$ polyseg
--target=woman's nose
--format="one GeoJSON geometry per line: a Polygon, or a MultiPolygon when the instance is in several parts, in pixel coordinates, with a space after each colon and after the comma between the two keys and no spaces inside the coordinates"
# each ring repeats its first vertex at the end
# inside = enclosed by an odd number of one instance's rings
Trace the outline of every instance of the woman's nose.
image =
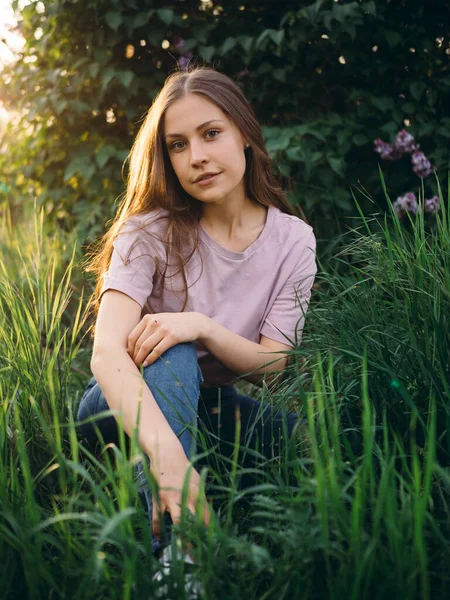
{"type": "Polygon", "coordinates": [[[191,164],[197,164],[208,160],[206,150],[204,146],[201,142],[196,142],[198,143],[192,142],[190,148],[190,154],[191,164]]]}

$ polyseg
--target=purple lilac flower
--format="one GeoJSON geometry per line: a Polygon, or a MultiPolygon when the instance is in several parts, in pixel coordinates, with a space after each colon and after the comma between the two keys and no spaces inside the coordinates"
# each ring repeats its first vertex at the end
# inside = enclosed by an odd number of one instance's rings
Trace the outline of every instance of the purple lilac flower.
{"type": "Polygon", "coordinates": [[[177,36],[174,46],[176,49],[181,51],[182,47],[184,46],[185,42],[183,38],[179,36],[177,36]]]}
{"type": "Polygon", "coordinates": [[[182,55],[182,50],[185,45],[185,41],[182,37],[178,35],[175,39],[174,43],[174,47],[177,49],[180,54],[180,59],[179,57],[178,63],[180,70],[186,70],[190,60],[193,56],[193,52],[187,52],[182,55]]]}
{"type": "Polygon", "coordinates": [[[432,173],[433,168],[430,162],[426,157],[423,152],[419,151],[414,153],[413,152],[411,162],[412,160],[413,170],[418,176],[422,178],[426,177],[432,173]]]}
{"type": "Polygon", "coordinates": [[[250,72],[248,68],[246,66],[243,70],[237,73],[237,77],[241,78],[245,76],[250,74],[250,72]]]}
{"type": "Polygon", "coordinates": [[[401,154],[412,153],[418,151],[420,147],[419,144],[414,141],[414,137],[404,129],[399,131],[396,137],[395,145],[395,149],[401,154]]]}
{"type": "Polygon", "coordinates": [[[408,212],[415,216],[417,213],[418,205],[416,197],[413,192],[408,192],[403,196],[399,196],[393,204],[393,207],[400,219],[404,217],[407,211],[408,212]]]}
{"type": "Polygon", "coordinates": [[[425,199],[424,204],[424,212],[429,213],[433,215],[435,215],[440,208],[440,201],[439,197],[436,195],[431,198],[427,199],[425,199]]]}
{"type": "Polygon", "coordinates": [[[380,154],[381,158],[385,160],[395,160],[399,159],[401,155],[396,148],[392,146],[392,144],[385,142],[379,138],[374,141],[375,151],[380,154]]]}
{"type": "Polygon", "coordinates": [[[191,52],[187,52],[187,53],[183,55],[179,58],[178,63],[180,70],[186,70],[187,67],[191,58],[193,57],[193,53],[191,52]]]}

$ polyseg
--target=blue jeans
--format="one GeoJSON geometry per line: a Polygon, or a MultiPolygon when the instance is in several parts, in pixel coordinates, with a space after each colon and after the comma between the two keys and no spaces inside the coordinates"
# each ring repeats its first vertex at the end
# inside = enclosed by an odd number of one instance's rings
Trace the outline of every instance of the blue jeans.
{"type": "MultiPolygon", "coordinates": [[[[233,385],[200,389],[203,379],[194,345],[190,343],[183,343],[170,348],[154,363],[144,368],[143,373],[144,379],[170,426],[177,436],[189,460],[197,451],[197,434],[200,429],[225,460],[231,457],[235,445],[236,423],[239,418],[241,425],[239,465],[245,468],[257,467],[254,454],[245,452],[246,448],[256,450],[262,455],[269,458],[279,455],[280,440],[285,436],[291,438],[298,419],[297,413],[283,410],[275,411],[270,405],[239,394],[233,385]]],[[[105,397],[94,377],[89,382],[80,402],[77,419],[81,421],[99,412],[110,410],[105,397]]],[[[117,422],[111,414],[96,423],[105,442],[118,444],[117,422]]],[[[152,509],[152,496],[148,486],[143,463],[139,462],[136,467],[136,477],[139,483],[139,492],[145,497],[151,529],[152,509]]],[[[165,528],[167,535],[165,541],[160,542],[152,535],[153,552],[157,553],[170,541],[171,525],[170,515],[165,513],[162,525],[162,539],[165,528]]],[[[88,423],[78,426],[79,437],[83,438],[94,449],[98,441],[93,425],[88,423]]],[[[244,474],[239,482],[242,488],[255,482],[251,474],[244,474]]],[[[209,458],[203,458],[194,467],[208,465],[209,458]]],[[[147,464],[151,461],[146,456],[147,464]]]]}

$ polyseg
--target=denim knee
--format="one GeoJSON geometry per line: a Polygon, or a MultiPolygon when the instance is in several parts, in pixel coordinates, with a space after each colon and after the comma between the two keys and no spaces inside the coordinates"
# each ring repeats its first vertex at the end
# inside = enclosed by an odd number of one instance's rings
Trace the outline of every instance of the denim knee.
{"type": "Polygon", "coordinates": [[[187,342],[178,344],[170,348],[165,352],[152,364],[144,368],[143,374],[146,381],[150,386],[171,383],[186,390],[198,388],[204,381],[202,373],[197,360],[197,353],[193,342],[187,342]]]}
{"type": "MultiPolygon", "coordinates": [[[[143,373],[144,380],[152,392],[160,408],[173,427],[177,430],[176,420],[181,416],[185,422],[197,414],[197,405],[200,392],[200,385],[203,381],[203,377],[197,361],[197,354],[193,343],[182,343],[170,348],[151,365],[144,368],[143,373]]],[[[109,409],[106,399],[94,376],[89,382],[78,407],[77,420],[82,421],[90,416],[109,409]]],[[[109,420],[111,421],[115,418],[111,416],[109,420]]]]}

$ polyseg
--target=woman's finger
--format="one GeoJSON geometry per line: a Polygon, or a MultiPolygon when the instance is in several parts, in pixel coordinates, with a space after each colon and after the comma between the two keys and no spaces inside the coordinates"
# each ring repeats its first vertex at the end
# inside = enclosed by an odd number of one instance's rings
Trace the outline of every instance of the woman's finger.
{"type": "Polygon", "coordinates": [[[143,338],[142,340],[138,340],[135,351],[135,355],[134,362],[139,365],[144,361],[144,360],[163,339],[163,334],[157,331],[152,334],[148,336],[148,332],[144,332],[144,334],[147,333],[147,337],[143,338]]]}
{"type": "Polygon", "coordinates": [[[135,353],[136,355],[142,345],[150,336],[156,332],[159,326],[158,325],[157,319],[147,319],[144,317],[135,329],[136,333],[134,342],[135,346],[135,353]]]}
{"type": "Polygon", "coordinates": [[[152,364],[168,349],[175,345],[171,340],[170,336],[166,336],[155,346],[147,356],[143,364],[145,366],[152,364]]]}
{"type": "Polygon", "coordinates": [[[137,340],[139,339],[143,331],[145,330],[146,324],[144,320],[141,320],[136,326],[130,333],[128,337],[127,344],[127,350],[130,355],[134,357],[134,353],[137,340]]]}
{"type": "Polygon", "coordinates": [[[153,499],[152,522],[152,528],[154,536],[160,541],[161,533],[160,513],[159,504],[153,499]]]}
{"type": "Polygon", "coordinates": [[[167,510],[170,514],[173,524],[179,524],[181,520],[181,510],[178,504],[174,503],[167,507],[167,510]]]}

